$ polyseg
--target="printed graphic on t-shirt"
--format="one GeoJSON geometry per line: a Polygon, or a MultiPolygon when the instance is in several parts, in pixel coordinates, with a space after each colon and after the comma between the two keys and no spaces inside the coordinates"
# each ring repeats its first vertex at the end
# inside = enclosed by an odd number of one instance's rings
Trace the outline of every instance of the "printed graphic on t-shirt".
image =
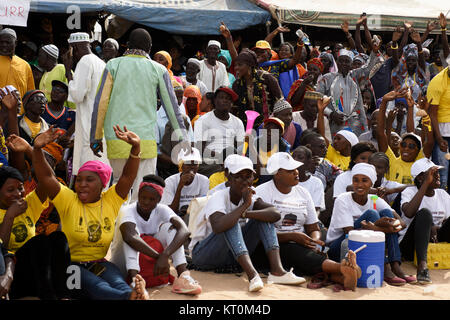
{"type": "Polygon", "coordinates": [[[101,239],[102,233],[102,229],[100,223],[99,225],[99,221],[94,220],[90,220],[87,225],[88,225],[88,241],[91,242],[97,242],[101,239]]]}
{"type": "Polygon", "coordinates": [[[303,200],[297,200],[294,202],[275,200],[272,204],[282,213],[282,218],[274,224],[279,231],[303,231],[303,226],[306,220],[307,212],[306,208],[307,206],[307,201],[303,200]]]}
{"type": "Polygon", "coordinates": [[[27,239],[28,235],[28,231],[27,227],[24,222],[20,221],[16,223],[14,223],[12,228],[11,231],[15,238],[15,242],[18,243],[24,242],[27,239]]]}

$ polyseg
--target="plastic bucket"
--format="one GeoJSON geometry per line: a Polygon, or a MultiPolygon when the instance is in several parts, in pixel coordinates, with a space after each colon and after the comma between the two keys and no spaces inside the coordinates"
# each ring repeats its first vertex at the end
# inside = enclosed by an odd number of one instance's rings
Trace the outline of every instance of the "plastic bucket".
{"type": "Polygon", "coordinates": [[[358,265],[361,269],[362,273],[361,277],[357,280],[357,286],[364,288],[374,288],[381,287],[383,282],[384,276],[385,241],[385,234],[382,232],[367,230],[353,230],[349,232],[348,243],[349,250],[354,251],[364,245],[368,246],[356,254],[356,260],[358,265]]]}

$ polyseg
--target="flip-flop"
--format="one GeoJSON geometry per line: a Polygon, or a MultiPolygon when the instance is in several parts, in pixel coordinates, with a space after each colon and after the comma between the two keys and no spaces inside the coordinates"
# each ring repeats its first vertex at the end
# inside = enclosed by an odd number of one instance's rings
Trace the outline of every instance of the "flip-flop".
{"type": "Polygon", "coordinates": [[[417,283],[417,280],[416,276],[410,275],[405,275],[403,278],[407,283],[412,284],[417,283]]]}
{"type": "Polygon", "coordinates": [[[312,289],[319,289],[323,287],[325,287],[333,283],[334,282],[332,282],[328,280],[328,276],[326,273],[322,272],[313,276],[307,286],[307,288],[312,289]]]}

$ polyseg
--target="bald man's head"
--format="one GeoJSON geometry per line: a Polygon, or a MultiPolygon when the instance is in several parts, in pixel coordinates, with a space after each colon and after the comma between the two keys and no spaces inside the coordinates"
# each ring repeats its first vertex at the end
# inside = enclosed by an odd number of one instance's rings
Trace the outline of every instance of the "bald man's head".
{"type": "Polygon", "coordinates": [[[148,31],[142,28],[138,28],[138,29],[133,30],[130,34],[128,42],[128,48],[131,49],[140,49],[145,51],[149,54],[152,44],[152,39],[148,31]]]}

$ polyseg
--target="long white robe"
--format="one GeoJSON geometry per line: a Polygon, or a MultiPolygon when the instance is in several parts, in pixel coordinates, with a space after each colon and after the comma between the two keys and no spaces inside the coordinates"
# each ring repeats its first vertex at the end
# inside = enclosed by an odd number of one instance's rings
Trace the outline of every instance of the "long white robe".
{"type": "Polygon", "coordinates": [[[75,135],[73,159],[73,174],[76,175],[79,169],[85,162],[93,160],[99,160],[105,163],[109,164],[106,149],[106,143],[103,138],[103,152],[100,158],[94,155],[90,147],[90,136],[91,120],[95,97],[98,85],[105,67],[105,62],[103,61],[94,54],[89,54],[82,57],[79,61],[77,65],[73,76],[73,80],[69,82],[69,94],[68,101],[76,103],[76,114],[75,135]]]}

